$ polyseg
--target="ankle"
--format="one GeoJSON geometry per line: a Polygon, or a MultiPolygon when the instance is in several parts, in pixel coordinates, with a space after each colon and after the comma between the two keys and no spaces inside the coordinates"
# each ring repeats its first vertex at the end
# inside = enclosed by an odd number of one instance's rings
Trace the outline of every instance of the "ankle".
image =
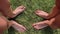
{"type": "Polygon", "coordinates": [[[49,25],[49,22],[51,21],[47,20],[46,20],[45,24],[49,25]]]}
{"type": "Polygon", "coordinates": [[[49,23],[49,20],[46,20],[45,22],[46,24],[49,23]]]}

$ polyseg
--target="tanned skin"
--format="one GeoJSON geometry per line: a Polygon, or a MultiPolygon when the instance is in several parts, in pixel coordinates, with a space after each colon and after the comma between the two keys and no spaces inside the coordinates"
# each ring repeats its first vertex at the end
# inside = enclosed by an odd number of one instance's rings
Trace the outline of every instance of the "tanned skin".
{"type": "Polygon", "coordinates": [[[37,15],[46,19],[47,19],[47,20],[40,22],[32,24],[34,25],[32,26],[36,29],[43,29],[41,27],[45,28],[44,27],[45,25],[47,25],[51,27],[53,29],[55,29],[60,28],[60,0],[55,0],[55,6],[53,7],[51,12],[50,13],[50,14],[47,13],[43,11],[39,10],[35,12],[37,15]],[[43,25],[44,25],[44,26],[43,26],[43,25]]]}
{"type": "MultiPolygon", "coordinates": [[[[19,32],[20,32],[20,30],[21,30],[21,32],[24,32],[26,30],[25,27],[21,25],[16,22],[14,20],[12,21],[7,19],[6,17],[13,18],[18,15],[18,14],[25,10],[25,7],[23,5],[18,7],[13,11],[12,8],[11,8],[9,0],[0,0],[0,11],[2,15],[0,15],[0,34],[3,34],[4,31],[7,29],[12,26],[15,27],[15,26],[17,27],[18,26],[19,27],[19,32]],[[18,25],[16,26],[16,25],[18,25]],[[21,28],[21,29],[20,29],[21,28]]],[[[17,29],[16,27],[15,29],[17,29]]]]}

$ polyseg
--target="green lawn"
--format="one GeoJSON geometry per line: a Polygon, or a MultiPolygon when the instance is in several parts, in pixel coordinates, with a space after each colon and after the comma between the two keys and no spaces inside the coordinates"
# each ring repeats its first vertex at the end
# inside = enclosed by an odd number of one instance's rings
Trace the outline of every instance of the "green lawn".
{"type": "Polygon", "coordinates": [[[48,27],[44,29],[40,30],[37,30],[32,27],[32,24],[36,22],[42,21],[45,20],[41,17],[37,16],[34,12],[36,9],[40,9],[45,11],[49,13],[50,12],[52,7],[53,7],[54,3],[54,0],[11,0],[11,5],[13,9],[14,9],[19,6],[22,5],[26,6],[26,10],[21,14],[18,16],[16,17],[18,18],[15,18],[16,21],[23,25],[27,28],[27,31],[23,33],[19,32],[21,33],[19,33],[12,28],[10,28],[8,32],[4,33],[7,34],[60,34],[59,32],[60,30],[59,29],[55,30],[52,30],[52,29],[48,27]]]}

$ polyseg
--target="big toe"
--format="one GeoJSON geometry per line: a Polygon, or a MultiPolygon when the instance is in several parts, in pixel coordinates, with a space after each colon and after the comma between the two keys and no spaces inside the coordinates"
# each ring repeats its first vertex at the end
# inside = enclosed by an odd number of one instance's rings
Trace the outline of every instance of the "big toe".
{"type": "Polygon", "coordinates": [[[27,7],[23,6],[19,6],[19,9],[25,9],[27,7]]]}
{"type": "Polygon", "coordinates": [[[26,30],[26,28],[24,26],[23,28],[19,30],[22,32],[25,32],[26,30]]]}
{"type": "Polygon", "coordinates": [[[26,28],[24,27],[19,26],[21,27],[17,30],[20,32],[25,32],[26,30],[26,28]]]}
{"type": "Polygon", "coordinates": [[[34,28],[38,30],[41,28],[37,25],[35,25],[34,28]]]}

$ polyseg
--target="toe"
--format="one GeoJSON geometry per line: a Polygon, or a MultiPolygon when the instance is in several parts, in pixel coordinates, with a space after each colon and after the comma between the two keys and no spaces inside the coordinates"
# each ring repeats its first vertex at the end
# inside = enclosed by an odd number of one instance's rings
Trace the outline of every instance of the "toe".
{"type": "Polygon", "coordinates": [[[23,32],[27,31],[26,30],[26,28],[25,27],[21,27],[20,31],[23,32]]]}
{"type": "Polygon", "coordinates": [[[44,12],[42,10],[38,10],[34,12],[37,14],[42,14],[44,12]]]}
{"type": "Polygon", "coordinates": [[[21,10],[22,9],[25,9],[27,7],[23,6],[19,6],[21,10]]]}
{"type": "Polygon", "coordinates": [[[22,28],[23,30],[27,30],[26,29],[23,25],[22,28]]]}
{"type": "Polygon", "coordinates": [[[32,24],[33,27],[37,25],[36,24],[32,24]]]}
{"type": "Polygon", "coordinates": [[[34,28],[38,30],[41,28],[37,25],[35,25],[34,28]]]}

